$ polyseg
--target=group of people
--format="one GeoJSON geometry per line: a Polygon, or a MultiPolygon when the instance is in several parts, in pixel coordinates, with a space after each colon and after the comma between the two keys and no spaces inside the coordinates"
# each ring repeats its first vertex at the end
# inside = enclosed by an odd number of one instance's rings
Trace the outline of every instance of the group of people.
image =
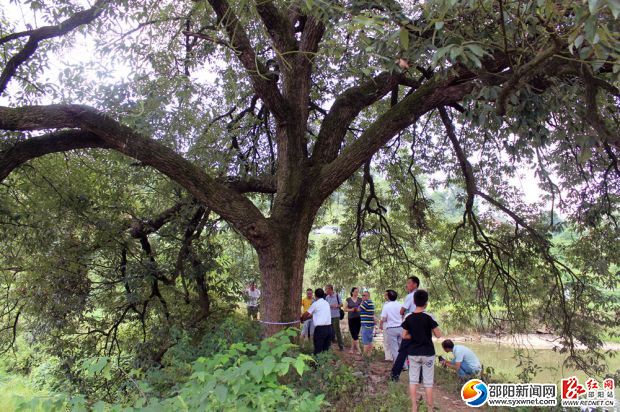
{"type": "Polygon", "coordinates": [[[314,298],[312,289],[308,289],[305,296],[302,300],[302,337],[312,338],[314,345],[314,354],[328,350],[332,342],[337,342],[339,349],[344,351],[344,342],[340,325],[340,321],[344,316],[345,312],[348,312],[348,322],[352,340],[351,352],[359,349],[359,338],[361,333],[363,353],[369,354],[372,350],[372,343],[375,323],[374,316],[375,309],[374,304],[370,298],[370,293],[366,290],[359,298],[359,288],[353,288],[350,297],[343,303],[338,294],[334,292],[333,285],[327,285],[324,290],[319,288],[314,291],[314,298]]]}
{"type": "MultiPolygon", "coordinates": [[[[429,296],[426,290],[419,289],[420,281],[417,276],[407,278],[406,285],[407,294],[403,303],[399,302],[397,292],[390,289],[385,291],[383,308],[379,316],[379,328],[383,331],[384,347],[387,359],[393,362],[390,379],[397,381],[403,371],[409,371],[409,391],[412,404],[412,411],[418,411],[418,385],[423,386],[429,411],[433,409],[433,395],[432,391],[434,378],[435,352],[432,337],[440,338],[442,334],[437,321],[431,314],[426,312],[429,296]]],[[[361,293],[357,287],[351,289],[350,296],[343,301],[332,285],[326,285],[325,289],[307,290],[301,302],[302,314],[300,320],[302,324],[301,337],[313,341],[314,355],[329,350],[332,343],[337,343],[340,350],[344,351],[344,343],[340,323],[346,314],[352,343],[349,350],[354,353],[360,352],[368,357],[372,354],[373,340],[376,323],[375,314],[375,307],[368,290],[361,293]]],[[[453,360],[449,361],[439,356],[439,362],[441,366],[455,370],[458,376],[463,379],[481,372],[481,363],[473,351],[462,345],[456,345],[451,340],[447,339],[442,342],[442,347],[446,353],[453,353],[453,360]]],[[[257,319],[258,315],[260,292],[255,283],[251,283],[245,292],[249,319],[257,319]]]]}
{"type": "MultiPolygon", "coordinates": [[[[440,338],[442,334],[437,321],[432,315],[426,312],[429,296],[426,290],[419,289],[420,281],[415,275],[407,279],[406,288],[408,293],[403,303],[397,302],[398,294],[392,289],[385,291],[385,302],[379,317],[379,327],[383,332],[386,357],[393,361],[390,379],[398,380],[402,372],[409,370],[409,389],[413,412],[418,410],[417,390],[420,383],[424,388],[427,406],[431,411],[433,407],[432,389],[434,380],[435,352],[432,337],[440,338]]],[[[331,285],[326,285],[325,290],[318,288],[314,292],[309,288],[302,300],[302,336],[313,340],[315,354],[328,350],[333,342],[337,342],[339,349],[344,351],[344,344],[340,327],[340,321],[346,312],[352,342],[350,352],[359,352],[359,339],[361,335],[362,353],[369,356],[372,352],[375,323],[375,306],[368,291],[364,291],[360,298],[359,288],[351,288],[350,297],[343,302],[331,285]]],[[[456,345],[448,339],[442,342],[443,350],[454,354],[454,359],[449,361],[439,357],[441,366],[455,370],[460,378],[478,374],[482,367],[476,355],[468,348],[462,345],[456,345]]]]}

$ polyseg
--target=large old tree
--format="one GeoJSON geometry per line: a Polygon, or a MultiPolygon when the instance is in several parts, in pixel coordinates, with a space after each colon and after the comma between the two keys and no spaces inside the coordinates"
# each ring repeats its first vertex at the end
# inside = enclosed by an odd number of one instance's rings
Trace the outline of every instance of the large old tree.
{"type": "MultiPolygon", "coordinates": [[[[463,185],[465,212],[460,230],[470,230],[488,264],[503,282],[516,284],[505,244],[487,234],[474,213],[474,201],[496,210],[515,225],[515,245],[542,257],[540,272],[548,276],[549,294],[557,294],[558,331],[567,336],[576,309],[566,302],[563,282],[578,276],[555,258],[544,227],[529,220],[530,210],[510,199],[510,179],[524,163],[534,165],[542,185],[550,194],[552,207],[559,204],[577,223],[617,228],[619,130],[618,111],[620,62],[617,1],[512,0],[354,1],[237,1],[217,0],[176,2],[99,0],[84,11],[70,2],[31,2],[39,27],[19,27],[6,10],[0,15],[2,56],[0,124],[0,180],[30,160],[53,153],[96,148],[116,151],[158,171],[185,189],[201,207],[220,216],[249,242],[258,254],[263,295],[262,320],[285,323],[297,319],[310,230],[323,203],[345,182],[362,169],[364,186],[372,188],[363,212],[380,214],[385,211],[373,197],[372,159],[397,145],[411,160],[409,174],[440,172],[440,178],[463,185]],[[72,43],[82,44],[106,65],[131,73],[125,82],[108,76],[104,69],[50,62],[71,58],[72,43]],[[59,71],[61,84],[46,84],[47,71],[59,71]]],[[[144,239],[144,227],[134,228],[135,238],[144,239]]]]}

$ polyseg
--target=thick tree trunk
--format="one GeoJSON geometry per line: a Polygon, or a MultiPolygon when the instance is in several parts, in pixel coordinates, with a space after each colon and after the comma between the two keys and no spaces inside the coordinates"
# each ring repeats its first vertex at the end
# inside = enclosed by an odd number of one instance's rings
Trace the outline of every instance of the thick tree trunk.
{"type": "Polygon", "coordinates": [[[209,297],[207,285],[205,280],[205,276],[204,272],[196,273],[196,284],[198,296],[198,300],[201,311],[202,317],[206,319],[210,314],[210,297],[209,297]]]}
{"type": "Polygon", "coordinates": [[[260,316],[263,323],[265,333],[269,336],[286,327],[299,327],[298,323],[287,325],[275,325],[268,322],[282,323],[298,321],[300,316],[300,307],[305,260],[308,247],[308,239],[312,221],[308,219],[302,224],[292,219],[288,222],[280,220],[277,225],[279,230],[275,231],[274,241],[264,248],[257,249],[261,274],[261,295],[260,316]]]}

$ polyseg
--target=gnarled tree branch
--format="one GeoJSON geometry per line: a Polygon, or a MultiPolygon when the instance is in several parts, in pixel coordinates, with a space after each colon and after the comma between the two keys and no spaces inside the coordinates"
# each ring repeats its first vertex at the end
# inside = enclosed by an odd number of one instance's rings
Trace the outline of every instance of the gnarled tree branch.
{"type": "Polygon", "coordinates": [[[514,73],[502,88],[497,101],[497,106],[496,110],[499,116],[503,116],[506,112],[506,108],[507,100],[514,91],[519,82],[525,77],[532,73],[555,54],[558,52],[560,46],[558,42],[554,40],[551,45],[539,52],[532,60],[517,68],[516,68],[514,73]]]}
{"type": "Polygon", "coordinates": [[[82,25],[89,24],[101,14],[108,0],[98,0],[92,7],[86,10],[80,11],[57,25],[51,26],[45,26],[37,29],[25,31],[8,35],[0,39],[0,45],[15,39],[28,36],[29,38],[23,48],[9,60],[0,75],[0,95],[4,92],[8,83],[17,71],[18,67],[29,59],[36,51],[40,42],[47,39],[61,36],[69,32],[82,25]]]}
{"type": "Polygon", "coordinates": [[[102,139],[93,133],[87,132],[80,130],[63,130],[59,131],[21,141],[5,150],[0,152],[0,182],[4,180],[13,170],[28,161],[51,153],[55,153],[78,149],[91,148],[109,148],[110,146],[102,139]]]}
{"type": "Polygon", "coordinates": [[[253,86],[256,92],[278,120],[284,121],[287,117],[287,107],[286,103],[278,89],[276,82],[276,76],[270,74],[267,68],[259,60],[242,25],[226,0],[208,0],[217,15],[218,23],[222,25],[227,32],[231,46],[236,50],[238,57],[246,71],[249,75],[253,86]]]}
{"type": "MultiPolygon", "coordinates": [[[[112,147],[95,134],[78,129],[68,129],[30,138],[16,143],[5,150],[0,150],[0,181],[4,180],[12,171],[28,161],[48,154],[80,149],[95,148],[111,149],[112,147]]],[[[248,176],[243,178],[235,176],[229,176],[215,179],[221,184],[240,193],[276,193],[275,177],[269,175],[257,177],[248,176]]]]}
{"type": "Polygon", "coordinates": [[[390,92],[399,82],[400,75],[387,72],[383,72],[363,84],[349,88],[338,96],[322,123],[312,155],[313,162],[328,163],[335,159],[351,122],[356,118],[363,109],[378,101],[390,92]]]}
{"type": "Polygon", "coordinates": [[[414,123],[419,117],[433,109],[454,102],[459,101],[473,90],[474,84],[469,79],[455,78],[450,78],[445,80],[430,80],[414,92],[389,109],[372,124],[333,161],[322,168],[318,188],[318,197],[322,199],[327,196],[343,182],[381,147],[400,131],[414,123]]]}
{"type": "Polygon", "coordinates": [[[582,76],[585,86],[585,94],[586,110],[584,116],[585,120],[589,123],[591,127],[599,133],[600,140],[605,141],[617,147],[620,147],[620,135],[617,131],[615,133],[609,130],[605,124],[605,120],[600,115],[596,101],[598,92],[599,86],[594,75],[592,74],[591,69],[584,64],[582,67],[582,76]]]}
{"type": "Polygon", "coordinates": [[[54,128],[80,128],[96,136],[108,147],[141,161],[145,164],[153,167],[184,187],[197,199],[231,223],[252,242],[260,243],[269,231],[265,218],[255,205],[247,198],[208,175],[204,171],[161,143],[136,133],[129,128],[87,106],[71,105],[51,105],[47,106],[26,106],[18,108],[0,107],[0,129],[9,130],[40,130],[54,128]]]}
{"type": "Polygon", "coordinates": [[[293,28],[289,23],[287,18],[277,7],[271,0],[255,0],[255,5],[256,9],[274,44],[279,53],[286,53],[297,49],[297,42],[293,34],[293,28]]]}

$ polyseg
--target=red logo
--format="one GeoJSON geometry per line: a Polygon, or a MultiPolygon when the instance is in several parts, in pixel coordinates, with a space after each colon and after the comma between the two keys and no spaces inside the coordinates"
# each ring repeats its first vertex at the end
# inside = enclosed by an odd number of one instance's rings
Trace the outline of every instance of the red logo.
{"type": "Polygon", "coordinates": [[[613,379],[608,378],[603,381],[603,388],[606,390],[614,390],[615,388],[615,383],[613,379]]]}
{"type": "Polygon", "coordinates": [[[585,384],[588,391],[591,391],[596,389],[600,389],[598,381],[594,380],[596,379],[588,378],[585,384]]]}
{"type": "Polygon", "coordinates": [[[579,384],[577,377],[573,376],[566,379],[561,379],[562,386],[562,390],[561,395],[562,399],[576,399],[587,392],[583,385],[579,384]]]}

